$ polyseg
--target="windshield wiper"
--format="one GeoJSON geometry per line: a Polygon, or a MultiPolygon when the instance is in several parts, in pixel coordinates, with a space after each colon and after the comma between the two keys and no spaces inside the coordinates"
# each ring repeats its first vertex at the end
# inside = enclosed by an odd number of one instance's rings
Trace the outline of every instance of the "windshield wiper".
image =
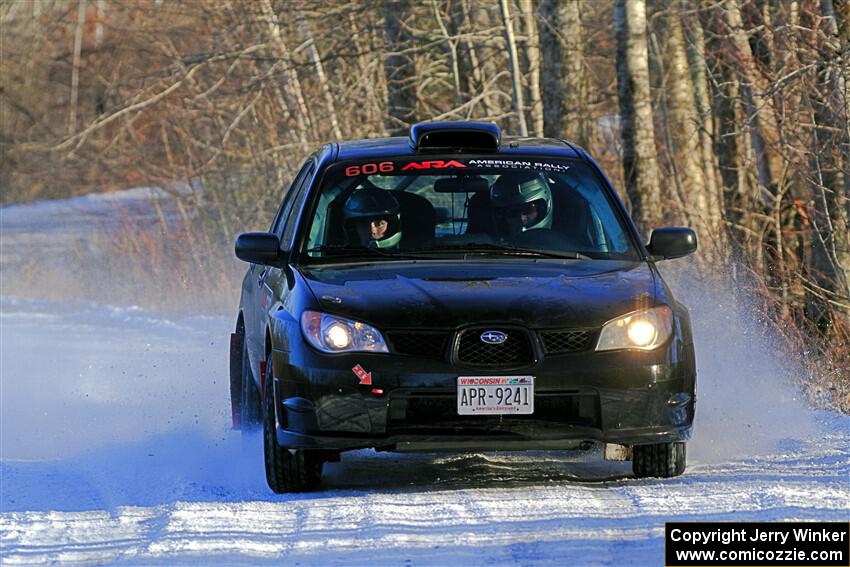
{"type": "Polygon", "coordinates": [[[491,243],[475,243],[471,243],[435,246],[436,247],[413,249],[405,252],[412,253],[426,252],[437,253],[444,251],[481,252],[507,252],[517,255],[537,256],[542,257],[564,259],[592,259],[591,257],[579,252],[569,251],[557,252],[520,247],[512,245],[491,243]]]}

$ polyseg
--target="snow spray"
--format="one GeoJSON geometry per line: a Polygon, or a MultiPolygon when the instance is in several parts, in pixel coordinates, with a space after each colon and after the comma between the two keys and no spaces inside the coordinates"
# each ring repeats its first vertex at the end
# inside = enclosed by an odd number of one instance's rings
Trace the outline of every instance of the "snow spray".
{"type": "Polygon", "coordinates": [[[709,463],[774,453],[799,447],[804,440],[811,439],[817,429],[813,414],[808,408],[799,386],[799,380],[805,371],[801,362],[781,353],[779,338],[757,314],[753,298],[743,291],[721,283],[718,279],[702,278],[686,260],[661,263],[659,267],[677,299],[689,308],[692,320],[697,370],[696,414],[693,437],[688,446],[688,461],[709,463]]]}

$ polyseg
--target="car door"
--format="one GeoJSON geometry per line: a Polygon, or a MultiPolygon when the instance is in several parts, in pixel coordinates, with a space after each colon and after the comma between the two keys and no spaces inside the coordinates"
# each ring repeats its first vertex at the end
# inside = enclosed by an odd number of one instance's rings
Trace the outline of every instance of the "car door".
{"type": "MultiPolygon", "coordinates": [[[[259,363],[265,360],[265,331],[268,312],[274,302],[271,297],[267,283],[269,271],[276,268],[258,264],[251,264],[243,293],[245,300],[245,307],[242,312],[245,320],[247,351],[248,349],[249,359],[255,378],[259,381],[259,363]]],[[[309,159],[304,165],[287,191],[269,230],[269,232],[281,235],[287,218],[291,212],[296,197],[305,180],[314,169],[313,159],[309,159]]]]}
{"type": "MultiPolygon", "coordinates": [[[[315,165],[313,164],[308,170],[297,186],[293,188],[294,197],[290,208],[278,229],[277,234],[280,240],[282,250],[290,250],[295,232],[299,222],[300,213],[315,174],[315,165]]],[[[278,302],[285,304],[288,295],[291,291],[286,284],[284,271],[277,267],[268,267],[263,277],[260,293],[266,296],[266,308],[264,314],[264,332],[266,325],[271,323],[270,318],[277,309],[278,302]]]]}

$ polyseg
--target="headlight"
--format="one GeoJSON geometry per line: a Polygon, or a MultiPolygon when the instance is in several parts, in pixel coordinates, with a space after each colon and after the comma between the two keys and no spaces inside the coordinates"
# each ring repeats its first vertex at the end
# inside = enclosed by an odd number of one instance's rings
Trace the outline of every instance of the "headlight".
{"type": "Polygon", "coordinates": [[[633,312],[608,322],[603,327],[596,347],[597,351],[624,349],[652,350],[665,343],[672,333],[672,310],[667,306],[661,306],[650,309],[633,312]]]}
{"type": "Polygon", "coordinates": [[[312,346],[326,353],[357,352],[388,352],[387,346],[380,332],[373,327],[364,323],[314,311],[305,310],[301,318],[301,326],[304,335],[312,346]]]}

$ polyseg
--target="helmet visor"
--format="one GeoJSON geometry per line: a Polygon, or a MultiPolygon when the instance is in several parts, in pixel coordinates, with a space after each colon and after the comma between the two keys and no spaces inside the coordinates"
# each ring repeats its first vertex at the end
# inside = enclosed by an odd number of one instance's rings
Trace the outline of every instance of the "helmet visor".
{"type": "Polygon", "coordinates": [[[537,199],[529,202],[498,208],[496,212],[504,219],[516,224],[524,228],[531,227],[545,219],[547,212],[547,202],[543,199],[537,199]]]}

